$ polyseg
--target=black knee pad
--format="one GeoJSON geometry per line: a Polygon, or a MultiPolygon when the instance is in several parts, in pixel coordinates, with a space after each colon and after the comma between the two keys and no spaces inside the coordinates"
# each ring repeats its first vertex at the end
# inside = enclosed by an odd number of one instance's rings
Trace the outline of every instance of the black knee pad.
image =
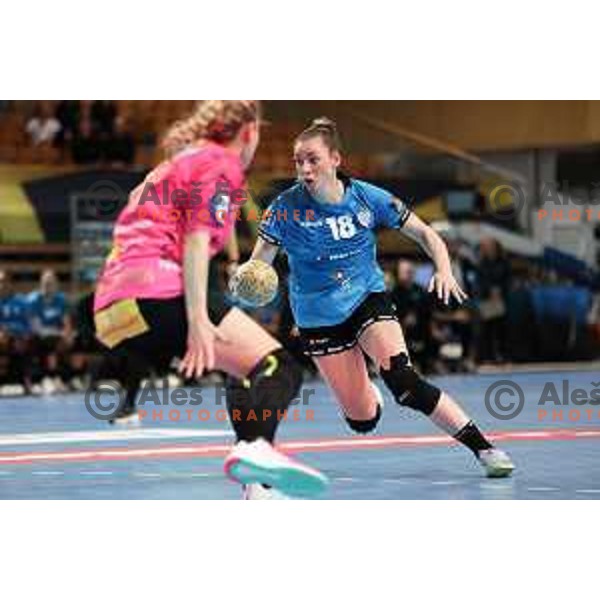
{"type": "Polygon", "coordinates": [[[369,420],[356,420],[346,417],[346,421],[351,429],[356,433],[365,434],[369,433],[375,429],[377,425],[381,418],[382,412],[381,406],[377,404],[375,417],[369,420]]]}
{"type": "Polygon", "coordinates": [[[245,379],[239,380],[228,376],[226,384],[228,400],[237,405],[242,404],[250,408],[265,407],[272,407],[282,410],[286,409],[298,393],[302,384],[303,376],[302,369],[291,355],[284,349],[279,349],[264,357],[245,379]]]}
{"type": "Polygon", "coordinates": [[[303,376],[302,369],[289,353],[282,348],[263,358],[260,362],[243,381],[228,376],[226,386],[226,397],[228,412],[238,440],[252,441],[260,437],[272,442],[279,422],[279,416],[286,411],[292,401],[297,395],[301,387],[303,376]],[[265,411],[271,411],[268,417],[249,419],[253,413],[265,415],[265,411]]]}
{"type": "Polygon", "coordinates": [[[410,366],[408,357],[406,353],[401,353],[390,358],[390,369],[381,369],[381,375],[385,383],[393,394],[395,399],[400,405],[405,406],[429,415],[434,411],[439,401],[441,390],[426,381],[410,366]]]}

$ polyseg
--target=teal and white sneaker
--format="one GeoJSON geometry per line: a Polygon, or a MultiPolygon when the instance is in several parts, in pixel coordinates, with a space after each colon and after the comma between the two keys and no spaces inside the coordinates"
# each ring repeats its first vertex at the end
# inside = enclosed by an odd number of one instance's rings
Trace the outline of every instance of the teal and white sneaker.
{"type": "Polygon", "coordinates": [[[224,470],[228,477],[237,482],[246,485],[259,483],[269,486],[289,496],[310,497],[319,495],[326,489],[328,482],[327,478],[318,471],[290,458],[277,450],[263,438],[250,442],[240,441],[233,449],[225,461],[224,470]]]}
{"type": "Polygon", "coordinates": [[[486,473],[487,477],[494,478],[501,478],[510,476],[515,467],[507,453],[497,448],[492,447],[492,448],[480,451],[478,455],[478,459],[486,473]]]}
{"type": "Polygon", "coordinates": [[[290,497],[273,488],[267,488],[261,484],[251,484],[243,486],[243,500],[290,500],[290,497]]]}

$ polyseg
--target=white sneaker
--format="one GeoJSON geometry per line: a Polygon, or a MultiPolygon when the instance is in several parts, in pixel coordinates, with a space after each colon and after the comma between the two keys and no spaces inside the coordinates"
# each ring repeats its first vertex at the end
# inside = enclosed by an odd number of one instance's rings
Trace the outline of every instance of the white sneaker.
{"type": "Polygon", "coordinates": [[[41,386],[43,395],[54,395],[57,391],[56,385],[52,377],[47,376],[42,379],[41,386]]]}
{"type": "Polygon", "coordinates": [[[61,377],[57,376],[52,379],[52,380],[55,390],[55,392],[60,393],[66,393],[69,391],[67,387],[63,381],[61,377]]]}
{"type": "Polygon", "coordinates": [[[111,425],[121,426],[125,426],[130,428],[140,426],[141,424],[137,411],[132,412],[121,413],[109,419],[108,423],[111,425]]]}
{"type": "Polygon", "coordinates": [[[320,472],[290,458],[277,450],[262,438],[249,443],[244,441],[238,442],[224,462],[225,473],[233,480],[246,485],[257,483],[261,483],[277,489],[287,495],[308,497],[318,495],[324,491],[328,482],[327,478],[320,472]]]}
{"type": "Polygon", "coordinates": [[[70,386],[72,390],[77,392],[81,392],[85,391],[88,386],[84,380],[84,378],[80,376],[76,376],[70,380],[70,386]]]}
{"type": "Polygon", "coordinates": [[[494,478],[501,478],[510,476],[515,467],[507,453],[497,448],[490,448],[479,452],[478,459],[486,472],[487,477],[494,478]]]}
{"type": "Polygon", "coordinates": [[[267,488],[260,484],[251,484],[243,486],[243,500],[290,500],[291,498],[273,488],[267,488]]]}
{"type": "Polygon", "coordinates": [[[140,425],[139,413],[136,406],[122,406],[118,412],[111,417],[107,422],[111,425],[115,425],[131,427],[140,425]]]}

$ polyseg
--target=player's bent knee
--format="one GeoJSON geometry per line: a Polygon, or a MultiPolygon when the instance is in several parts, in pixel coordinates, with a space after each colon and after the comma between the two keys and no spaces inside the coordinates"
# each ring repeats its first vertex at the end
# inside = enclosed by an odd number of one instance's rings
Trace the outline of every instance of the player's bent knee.
{"type": "Polygon", "coordinates": [[[356,420],[346,417],[346,421],[351,429],[355,432],[361,434],[366,434],[371,432],[375,430],[381,418],[382,412],[381,406],[377,403],[376,410],[376,415],[372,419],[364,420],[356,420]]]}
{"type": "Polygon", "coordinates": [[[390,358],[390,369],[381,369],[381,375],[385,383],[393,394],[396,401],[401,405],[411,408],[429,416],[433,413],[439,401],[442,391],[422,378],[409,363],[408,355],[404,352],[390,358]]]}
{"type": "Polygon", "coordinates": [[[227,392],[228,400],[232,400],[233,404],[244,404],[252,407],[270,405],[276,408],[287,408],[298,393],[302,384],[303,376],[302,368],[289,352],[281,348],[264,357],[244,380],[237,380],[233,378],[227,378],[227,392]]]}

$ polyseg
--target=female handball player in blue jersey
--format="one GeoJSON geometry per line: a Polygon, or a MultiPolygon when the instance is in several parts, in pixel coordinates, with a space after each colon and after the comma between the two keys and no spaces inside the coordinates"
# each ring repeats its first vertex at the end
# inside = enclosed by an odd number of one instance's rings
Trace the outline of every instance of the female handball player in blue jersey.
{"type": "Polygon", "coordinates": [[[416,241],[430,257],[436,268],[428,289],[447,305],[452,297],[461,304],[466,297],[453,276],[446,246],[436,232],[424,223],[399,200],[386,191],[359,180],[342,177],[337,171],[341,161],[339,140],[335,125],[330,119],[322,118],[316,120],[296,138],[294,149],[294,158],[299,182],[281,194],[271,205],[259,229],[259,237],[251,258],[271,263],[281,247],[288,255],[290,269],[289,286],[291,306],[305,351],[314,359],[320,372],[340,403],[349,426],[353,431],[364,434],[374,430],[381,416],[381,397],[376,387],[370,382],[363,351],[377,364],[382,379],[398,403],[427,415],[433,422],[471,450],[490,477],[506,477],[515,469],[508,455],[490,444],[474,423],[449,395],[422,378],[412,367],[401,327],[395,313],[395,308],[385,290],[384,277],[377,262],[375,228],[386,227],[398,229],[416,241]]]}

